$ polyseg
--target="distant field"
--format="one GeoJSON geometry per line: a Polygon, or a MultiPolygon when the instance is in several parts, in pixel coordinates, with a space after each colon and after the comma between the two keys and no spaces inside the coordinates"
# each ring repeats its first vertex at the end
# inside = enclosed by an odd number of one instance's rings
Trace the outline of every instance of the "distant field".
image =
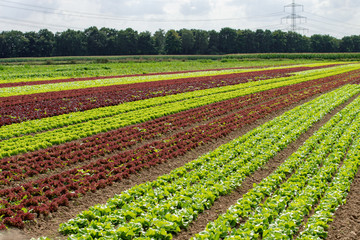
{"type": "Polygon", "coordinates": [[[187,56],[172,56],[154,59],[148,56],[128,61],[127,57],[105,57],[29,59],[3,63],[0,72],[0,238],[15,236],[20,239],[40,238],[45,239],[210,239],[348,239],[354,234],[360,235],[360,213],[358,204],[360,196],[360,64],[356,60],[332,54],[325,60],[314,54],[262,55],[262,60],[254,55],[240,55],[193,59],[187,56]]]}
{"type": "Polygon", "coordinates": [[[360,53],[351,53],[305,54],[290,54],[275,53],[271,54],[245,54],[223,55],[206,55],[184,56],[180,55],[148,56],[122,56],[68,57],[34,58],[14,58],[0,59],[0,82],[7,82],[32,81],[71,78],[107,76],[137,74],[142,74],[162,72],[185,71],[209,69],[229,68],[238,67],[248,67],[275,66],[317,62],[326,60],[329,61],[360,61],[360,53]]]}
{"type": "Polygon", "coordinates": [[[68,63],[72,64],[84,62],[95,62],[99,63],[116,62],[121,62],[138,61],[142,62],[147,61],[169,61],[178,60],[182,61],[193,60],[217,60],[240,59],[250,60],[259,59],[304,59],[327,60],[360,60],[360,53],[258,53],[256,54],[239,54],[217,55],[136,55],[114,56],[73,56],[42,58],[10,58],[0,59],[0,63],[9,64],[20,64],[24,63],[37,64],[61,64],[68,63]]]}
{"type": "Polygon", "coordinates": [[[143,74],[179,71],[204,70],[210,69],[255,67],[274,66],[319,62],[315,60],[300,59],[288,60],[290,59],[280,60],[269,60],[265,61],[261,60],[254,61],[229,58],[231,59],[213,60],[209,59],[193,60],[151,61],[138,61],[116,62],[98,63],[90,61],[85,63],[81,62],[78,62],[74,64],[57,62],[57,64],[35,64],[25,62],[18,64],[0,65],[0,83],[12,82],[31,81],[85,77],[113,76],[118,75],[143,74]]]}

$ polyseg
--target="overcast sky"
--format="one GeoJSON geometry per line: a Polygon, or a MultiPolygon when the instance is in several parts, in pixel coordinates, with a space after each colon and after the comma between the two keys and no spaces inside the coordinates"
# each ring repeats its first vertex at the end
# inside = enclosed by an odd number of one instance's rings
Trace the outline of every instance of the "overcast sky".
{"type": "MultiPolygon", "coordinates": [[[[285,18],[291,14],[291,7],[284,8],[285,5],[291,4],[293,0],[30,0],[0,0],[0,32],[9,30],[36,31],[45,27],[54,32],[63,31],[67,29],[83,30],[91,26],[115,28],[119,30],[130,27],[140,32],[145,31],[154,32],[159,29],[165,30],[186,28],[190,29],[219,30],[224,27],[229,27],[237,29],[268,29],[273,31],[279,29],[287,31],[291,22],[285,18]]],[[[308,31],[298,31],[309,36],[315,34],[328,34],[338,38],[351,35],[360,35],[360,0],[296,0],[296,4],[304,5],[304,12],[300,6],[296,8],[296,14],[305,18],[297,19],[297,27],[308,29],[308,31]]]]}

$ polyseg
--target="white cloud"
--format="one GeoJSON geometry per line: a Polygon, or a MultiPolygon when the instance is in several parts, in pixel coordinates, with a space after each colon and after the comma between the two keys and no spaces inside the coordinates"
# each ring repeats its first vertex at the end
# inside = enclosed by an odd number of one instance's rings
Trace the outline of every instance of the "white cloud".
{"type": "MultiPolygon", "coordinates": [[[[292,2],[291,0],[170,0],[64,0],[35,0],[31,1],[21,0],[0,0],[0,31],[5,30],[37,31],[42,28],[47,28],[55,32],[64,30],[68,27],[76,29],[84,29],[91,26],[104,27],[123,29],[130,27],[138,31],[149,31],[153,32],[160,28],[166,30],[170,29],[193,28],[209,30],[213,29],[218,30],[224,27],[230,27],[238,29],[251,29],[264,28],[272,30],[287,28],[286,24],[280,25],[281,18],[287,15],[283,10],[283,6],[292,2]]],[[[306,12],[301,12],[301,8],[297,8],[298,14],[307,17],[307,22],[298,25],[309,29],[309,35],[318,33],[341,37],[345,35],[360,35],[360,1],[356,0],[296,0],[296,3],[303,4],[306,12]]]]}
{"type": "Polygon", "coordinates": [[[180,11],[184,16],[193,15],[204,15],[206,16],[207,14],[211,9],[210,1],[208,0],[196,0],[194,1],[188,1],[182,4],[181,7],[180,11]]]}

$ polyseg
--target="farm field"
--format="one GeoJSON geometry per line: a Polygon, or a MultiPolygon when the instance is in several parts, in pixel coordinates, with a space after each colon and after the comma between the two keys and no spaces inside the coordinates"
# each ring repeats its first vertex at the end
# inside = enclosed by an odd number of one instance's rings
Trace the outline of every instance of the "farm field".
{"type": "Polygon", "coordinates": [[[359,62],[305,60],[219,61],[202,59],[190,61],[40,65],[2,65],[0,73],[0,236],[16,239],[289,239],[356,239],[360,234],[360,194],[360,66],[359,62]]]}

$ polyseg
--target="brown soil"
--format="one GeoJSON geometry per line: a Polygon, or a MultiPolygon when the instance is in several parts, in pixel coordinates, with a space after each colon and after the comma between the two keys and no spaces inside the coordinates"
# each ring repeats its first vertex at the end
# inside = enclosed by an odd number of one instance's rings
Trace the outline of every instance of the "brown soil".
{"type": "Polygon", "coordinates": [[[360,239],[360,178],[360,170],[358,172],[352,184],[351,183],[350,191],[346,199],[346,204],[339,207],[335,213],[334,220],[330,225],[327,240],[356,240],[360,239]]]}
{"type": "MultiPolygon", "coordinates": [[[[215,149],[221,145],[230,141],[242,135],[258,126],[291,109],[298,105],[302,104],[311,99],[307,99],[277,112],[267,116],[253,124],[248,125],[234,132],[227,136],[211,143],[201,146],[181,157],[176,158],[164,163],[142,171],[136,175],[132,175],[129,179],[100,190],[95,193],[88,193],[83,197],[70,202],[70,207],[60,207],[57,212],[51,214],[50,217],[37,219],[36,222],[29,224],[25,229],[20,232],[16,232],[13,239],[29,239],[33,237],[47,236],[56,239],[64,239],[66,238],[57,232],[60,223],[66,222],[70,219],[75,217],[78,213],[87,209],[95,204],[102,204],[115,195],[138,184],[154,180],[159,176],[169,173],[173,169],[183,166],[186,163],[206,153],[215,149]]],[[[178,239],[184,239],[204,229],[208,221],[213,220],[220,214],[226,211],[226,209],[251,188],[254,183],[259,182],[273,171],[277,166],[281,164],[283,160],[293,152],[310,136],[334,114],[347,104],[344,104],[336,109],[330,114],[329,114],[321,121],[316,124],[306,133],[302,135],[299,139],[277,155],[274,159],[270,160],[263,168],[251,176],[243,183],[241,187],[237,189],[230,195],[221,197],[210,210],[203,212],[198,218],[190,227],[187,231],[184,231],[175,237],[178,239]]]]}
{"type": "Polygon", "coordinates": [[[19,230],[15,229],[17,230],[9,230],[5,232],[0,232],[0,240],[15,240],[26,239],[24,233],[23,233],[19,230]]]}

